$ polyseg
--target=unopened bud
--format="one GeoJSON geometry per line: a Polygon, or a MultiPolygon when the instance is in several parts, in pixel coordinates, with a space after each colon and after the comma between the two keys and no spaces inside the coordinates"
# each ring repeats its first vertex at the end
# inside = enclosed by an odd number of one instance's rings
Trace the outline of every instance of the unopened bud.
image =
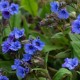
{"type": "Polygon", "coordinates": [[[75,13],[74,11],[70,13],[70,16],[76,18],[76,11],[75,13]]]}
{"type": "Polygon", "coordinates": [[[34,60],[33,58],[33,62],[36,64],[40,65],[44,65],[44,60],[42,58],[38,57],[37,56],[34,60]]]}

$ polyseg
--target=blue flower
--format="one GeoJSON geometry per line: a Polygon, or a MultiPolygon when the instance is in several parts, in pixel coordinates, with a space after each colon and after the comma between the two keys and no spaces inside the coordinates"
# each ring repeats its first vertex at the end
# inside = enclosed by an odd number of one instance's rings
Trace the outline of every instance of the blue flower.
{"type": "Polygon", "coordinates": [[[50,3],[51,9],[52,12],[57,13],[59,9],[59,3],[56,1],[50,3]]]}
{"type": "Polygon", "coordinates": [[[4,76],[0,75],[0,80],[10,80],[5,76],[4,76]]]}
{"type": "Polygon", "coordinates": [[[21,38],[24,34],[24,29],[19,30],[18,28],[14,28],[14,30],[10,33],[14,35],[16,39],[17,39],[21,38]]]}
{"type": "Polygon", "coordinates": [[[27,61],[31,60],[31,55],[29,54],[23,54],[23,58],[22,59],[23,61],[27,61]]]}
{"type": "Polygon", "coordinates": [[[73,59],[66,58],[65,61],[65,63],[61,65],[63,66],[61,67],[65,67],[71,70],[73,70],[77,65],[78,67],[78,63],[79,63],[77,58],[73,58],[73,59]]]}
{"type": "Polygon", "coordinates": [[[1,1],[0,4],[0,11],[2,11],[9,8],[9,2],[7,1],[1,1]]]}
{"type": "Polygon", "coordinates": [[[10,18],[10,14],[9,10],[3,10],[2,13],[3,18],[5,19],[9,19],[10,18]]]}
{"type": "Polygon", "coordinates": [[[73,26],[71,28],[73,33],[80,34],[80,21],[78,20],[74,20],[76,21],[73,21],[71,26],[73,26]]]}
{"type": "Polygon", "coordinates": [[[12,3],[9,9],[11,14],[11,15],[18,14],[19,10],[19,5],[17,4],[12,3]]]}
{"type": "Polygon", "coordinates": [[[10,43],[8,41],[4,41],[1,46],[2,46],[2,51],[3,53],[7,53],[9,51],[10,47],[10,43]]]}
{"type": "Polygon", "coordinates": [[[12,42],[10,48],[12,51],[16,51],[20,49],[21,47],[21,43],[18,41],[14,41],[16,42],[12,42]]]}
{"type": "Polygon", "coordinates": [[[13,42],[15,38],[15,35],[11,32],[8,37],[7,39],[9,42],[13,42]]]}
{"type": "Polygon", "coordinates": [[[26,75],[27,74],[29,73],[29,68],[26,68],[19,66],[16,71],[16,75],[21,78],[24,78],[26,75]]]}
{"type": "Polygon", "coordinates": [[[57,14],[60,19],[65,19],[69,18],[69,14],[67,10],[66,9],[63,9],[59,10],[58,14],[57,14]]]}
{"type": "Polygon", "coordinates": [[[31,54],[35,54],[34,53],[36,50],[34,46],[32,44],[28,43],[27,45],[26,43],[24,47],[25,53],[31,54]]]}
{"type": "Polygon", "coordinates": [[[36,39],[32,41],[33,46],[38,50],[41,51],[45,45],[44,42],[43,43],[40,39],[36,39]]]}
{"type": "Polygon", "coordinates": [[[15,59],[14,61],[14,65],[11,66],[12,70],[18,69],[16,68],[21,65],[21,61],[19,59],[15,59]]]}

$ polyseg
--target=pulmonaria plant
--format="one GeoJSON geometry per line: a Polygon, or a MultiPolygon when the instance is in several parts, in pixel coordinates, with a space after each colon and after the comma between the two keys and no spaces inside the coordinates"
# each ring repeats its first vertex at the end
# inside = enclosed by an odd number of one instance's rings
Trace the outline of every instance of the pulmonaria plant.
{"type": "Polygon", "coordinates": [[[58,17],[58,18],[63,19],[68,19],[69,17],[69,13],[66,9],[64,6],[64,8],[60,8],[60,6],[59,2],[55,1],[50,3],[51,9],[51,11],[55,13],[58,17]]]}
{"type": "Polygon", "coordinates": [[[0,42],[1,46],[0,49],[2,50],[0,54],[0,67],[2,66],[1,70],[2,68],[7,69],[9,68],[4,68],[4,66],[9,67],[11,66],[11,70],[10,71],[6,70],[5,72],[0,73],[0,80],[10,80],[3,74],[8,71],[10,75],[9,76],[10,78],[14,77],[14,80],[16,80],[14,76],[15,73],[17,77],[17,78],[21,80],[66,80],[64,79],[68,80],[70,77],[70,79],[79,80],[80,78],[79,79],[75,77],[78,73],[80,74],[79,69],[80,71],[80,64],[79,60],[80,56],[79,55],[80,51],[80,47],[78,43],[79,43],[80,37],[79,35],[73,35],[76,34],[80,34],[80,15],[78,12],[80,12],[80,10],[78,11],[78,3],[71,3],[71,4],[65,2],[73,2],[78,0],[55,0],[49,4],[50,3],[47,3],[48,0],[45,2],[44,0],[38,1],[32,0],[32,2],[27,2],[30,0],[0,0],[0,10],[1,18],[0,23],[1,21],[0,38],[0,42]],[[42,3],[38,9],[37,3],[40,2],[44,3],[43,4],[42,3]],[[75,20],[72,20],[77,16],[75,15],[79,14],[75,20]],[[33,3],[34,3],[33,7],[29,8],[33,3]],[[72,9],[73,9],[72,11],[68,10],[69,8],[72,9]],[[6,65],[9,61],[9,65],[8,66],[6,65]],[[10,33],[7,32],[9,29],[10,33]],[[42,5],[45,3],[47,5],[42,5]],[[77,10],[73,11],[75,8],[77,10]],[[21,5],[19,8],[19,4],[21,5]],[[64,62],[62,62],[63,60],[64,58],[64,62]],[[76,5],[77,4],[77,7],[75,7],[76,5]],[[20,9],[21,11],[18,10],[20,9]],[[41,10],[36,10],[39,9],[41,10]],[[69,32],[71,31],[72,33],[69,32]],[[66,77],[69,76],[68,78],[66,77]],[[24,7],[24,11],[23,9],[24,7]],[[26,11],[27,9],[27,13],[26,11]],[[51,9],[51,13],[50,11],[51,9]],[[18,20],[19,18],[19,22],[18,20]],[[71,42],[70,40],[71,38],[71,42]]]}
{"type": "MultiPolygon", "coordinates": [[[[43,50],[43,49],[45,45],[45,43],[43,41],[42,42],[38,36],[36,39],[28,40],[28,41],[24,46],[24,50],[26,54],[21,53],[24,55],[22,56],[24,57],[20,58],[14,60],[14,65],[11,66],[12,70],[16,70],[16,75],[21,78],[24,78],[30,71],[30,67],[27,67],[31,65],[30,64],[29,62],[31,62],[31,60],[34,54],[35,54],[39,51],[43,50]]],[[[6,40],[6,42],[5,40],[2,44],[2,52],[4,53],[8,53],[9,51],[12,52],[14,51],[14,53],[23,47],[21,44],[21,39],[25,34],[24,33],[24,29],[13,28],[15,29],[11,32],[6,40]]]]}
{"type": "Polygon", "coordinates": [[[39,38],[35,38],[37,39],[34,39],[25,44],[24,49],[26,54],[23,54],[23,55],[22,59],[15,59],[14,63],[15,64],[11,66],[12,70],[16,70],[16,75],[21,78],[25,78],[25,77],[30,71],[31,65],[30,67],[31,60],[34,54],[36,54],[37,51],[41,51],[44,47],[45,46],[44,42],[42,42],[39,38]],[[29,42],[30,42],[30,43],[29,44],[29,42]],[[29,66],[29,67],[28,68],[28,66],[29,66]]]}
{"type": "Polygon", "coordinates": [[[19,5],[14,3],[8,4],[10,3],[6,0],[1,0],[0,5],[0,10],[4,19],[9,19],[11,15],[13,15],[18,14],[19,10],[19,5]]]}

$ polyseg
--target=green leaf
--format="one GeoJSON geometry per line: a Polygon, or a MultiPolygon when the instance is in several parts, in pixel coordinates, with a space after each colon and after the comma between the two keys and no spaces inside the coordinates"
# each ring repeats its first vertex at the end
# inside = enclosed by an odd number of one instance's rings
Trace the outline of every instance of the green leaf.
{"type": "Polygon", "coordinates": [[[80,35],[79,34],[75,34],[69,33],[69,35],[72,41],[80,41],[80,35]]]}
{"type": "Polygon", "coordinates": [[[39,80],[46,80],[46,78],[42,77],[40,77],[39,80]]]}
{"type": "Polygon", "coordinates": [[[63,52],[61,52],[59,53],[54,56],[54,58],[60,59],[58,58],[64,58],[69,57],[70,54],[67,52],[67,50],[63,52]]]}
{"type": "Polygon", "coordinates": [[[80,71],[78,71],[77,72],[80,76],[80,71]]]}
{"type": "Polygon", "coordinates": [[[50,38],[60,38],[64,35],[62,34],[64,33],[60,32],[55,34],[50,38]]]}
{"type": "Polygon", "coordinates": [[[48,52],[54,50],[59,50],[63,48],[63,47],[55,45],[47,44],[46,42],[46,45],[43,50],[44,52],[48,52]]]}
{"type": "Polygon", "coordinates": [[[45,58],[45,62],[47,65],[48,59],[49,51],[48,53],[47,51],[45,58]]]}
{"type": "Polygon", "coordinates": [[[0,68],[1,68],[8,73],[12,73],[11,68],[11,64],[12,66],[13,61],[0,61],[0,68]]]}
{"type": "Polygon", "coordinates": [[[80,60],[80,35],[76,34],[69,33],[69,35],[72,41],[71,40],[71,44],[73,48],[73,50],[74,56],[77,56],[80,60]]]}
{"type": "Polygon", "coordinates": [[[40,13],[40,17],[44,18],[46,15],[47,14],[51,13],[50,12],[50,4],[45,4],[47,5],[44,5],[40,13]]]}
{"type": "Polygon", "coordinates": [[[28,38],[29,31],[29,27],[25,17],[24,16],[22,17],[23,21],[23,26],[25,30],[26,37],[28,38]]]}
{"type": "Polygon", "coordinates": [[[0,34],[0,44],[2,44],[2,36],[0,34]]]}
{"type": "Polygon", "coordinates": [[[73,41],[72,40],[71,44],[73,48],[74,54],[74,56],[77,56],[80,60],[80,41],[75,41],[77,42],[73,41]]]}
{"type": "Polygon", "coordinates": [[[69,45],[69,41],[64,33],[60,32],[55,34],[50,38],[54,39],[55,43],[55,44],[60,45],[62,45],[64,48],[65,45],[69,45]],[[64,43],[63,44],[63,42],[64,42],[64,43]]]}
{"type": "Polygon", "coordinates": [[[61,80],[66,77],[70,79],[68,80],[72,80],[72,73],[68,70],[64,68],[61,68],[54,76],[52,80],[61,80]]]}
{"type": "Polygon", "coordinates": [[[74,6],[74,4],[71,4],[72,6],[68,5],[67,8],[68,11],[70,12],[75,11],[75,8],[71,7],[74,6]]]}
{"type": "Polygon", "coordinates": [[[34,16],[37,16],[38,8],[38,4],[36,0],[21,0],[21,7],[22,5],[24,9],[28,11],[28,12],[34,16]]]}
{"type": "Polygon", "coordinates": [[[18,14],[11,16],[10,21],[10,26],[12,30],[15,26],[16,27],[20,28],[21,22],[21,12],[18,13],[18,14]]]}
{"type": "Polygon", "coordinates": [[[9,35],[11,31],[9,26],[5,28],[4,31],[4,37],[9,36],[9,35]]]}

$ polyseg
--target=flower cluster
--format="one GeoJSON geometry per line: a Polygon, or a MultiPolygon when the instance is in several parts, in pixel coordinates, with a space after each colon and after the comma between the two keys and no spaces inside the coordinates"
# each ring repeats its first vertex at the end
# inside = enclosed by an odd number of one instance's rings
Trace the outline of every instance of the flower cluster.
{"type": "Polygon", "coordinates": [[[34,53],[35,55],[36,51],[41,51],[45,45],[44,42],[42,42],[38,37],[37,39],[29,40],[29,41],[26,45],[25,43],[24,49],[26,54],[23,54],[23,58],[21,59],[15,59],[14,61],[14,65],[11,66],[12,70],[16,70],[16,75],[21,78],[24,78],[30,71],[30,62],[32,58],[32,57],[34,53]],[[28,66],[29,66],[29,67],[28,68],[28,66]]]}
{"type": "Polygon", "coordinates": [[[23,38],[24,33],[24,29],[19,30],[18,28],[14,28],[14,29],[10,34],[6,41],[3,42],[1,46],[2,46],[2,52],[5,53],[9,52],[10,51],[19,51],[17,50],[21,49],[21,44],[19,40],[22,36],[23,38]]]}
{"type": "Polygon", "coordinates": [[[77,58],[73,58],[73,59],[66,58],[65,61],[65,63],[61,65],[63,66],[61,67],[65,67],[71,70],[72,70],[77,66],[78,66],[79,61],[78,60],[77,58]]]}
{"type": "Polygon", "coordinates": [[[71,27],[72,33],[80,34],[80,15],[78,15],[76,20],[73,21],[71,27]]]}
{"type": "MultiPolygon", "coordinates": [[[[41,51],[45,45],[44,42],[41,41],[39,37],[35,38],[37,39],[29,39],[28,41],[24,46],[24,50],[26,54],[23,54],[23,57],[20,59],[15,59],[14,61],[14,65],[11,66],[12,70],[16,70],[16,75],[22,78],[24,78],[27,74],[28,72],[29,74],[30,68],[28,68],[29,64],[29,60],[30,62],[33,55],[34,54],[38,51],[41,51]]],[[[2,52],[5,53],[9,52],[10,50],[10,52],[13,51],[19,51],[17,50],[21,49],[22,45],[21,47],[21,42],[18,40],[24,36],[24,29],[21,29],[21,30],[17,28],[13,28],[15,29],[11,32],[6,40],[6,42],[5,40],[2,44],[2,52]]]]}
{"type": "Polygon", "coordinates": [[[61,19],[65,19],[69,18],[69,14],[67,10],[65,9],[67,8],[60,8],[60,6],[59,2],[55,1],[50,3],[51,9],[52,12],[56,13],[59,18],[61,19]]]}
{"type": "Polygon", "coordinates": [[[19,5],[14,3],[8,4],[10,3],[6,0],[1,0],[0,5],[0,10],[4,19],[9,19],[11,15],[17,14],[19,10],[19,5]]]}
{"type": "Polygon", "coordinates": [[[24,49],[26,54],[27,53],[33,55],[35,51],[36,53],[37,49],[39,51],[41,51],[45,45],[44,42],[43,42],[38,38],[35,39],[30,41],[29,43],[25,44],[24,49]]]}
{"type": "Polygon", "coordinates": [[[21,78],[24,78],[27,74],[27,72],[28,74],[30,69],[27,67],[28,63],[28,62],[18,59],[15,59],[14,61],[14,65],[11,66],[12,70],[16,70],[16,75],[21,78]],[[25,64],[26,64],[26,65],[25,66],[25,64]]]}

